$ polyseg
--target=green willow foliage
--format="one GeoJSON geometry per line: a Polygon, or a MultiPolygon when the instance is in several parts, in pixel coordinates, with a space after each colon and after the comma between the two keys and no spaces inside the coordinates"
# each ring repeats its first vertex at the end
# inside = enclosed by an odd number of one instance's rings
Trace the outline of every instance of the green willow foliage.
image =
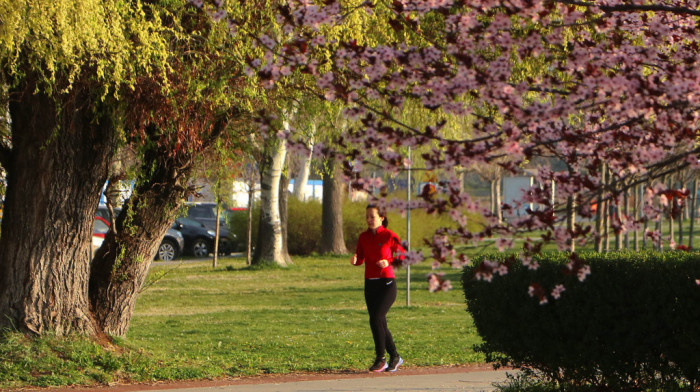
{"type": "Polygon", "coordinates": [[[136,75],[142,72],[164,67],[167,45],[163,36],[158,34],[159,26],[158,20],[148,18],[140,2],[117,0],[56,0],[30,1],[0,0],[0,63],[5,74],[16,80],[31,75],[38,78],[47,91],[62,90],[69,88],[84,68],[91,67],[93,81],[101,85],[103,94],[107,94],[112,87],[123,83],[132,84],[136,75]]]}

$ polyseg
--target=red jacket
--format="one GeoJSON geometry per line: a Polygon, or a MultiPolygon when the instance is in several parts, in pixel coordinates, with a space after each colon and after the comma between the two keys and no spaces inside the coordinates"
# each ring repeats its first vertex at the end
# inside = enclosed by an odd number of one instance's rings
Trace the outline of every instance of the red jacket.
{"type": "Polygon", "coordinates": [[[405,251],[401,244],[398,236],[390,230],[380,226],[377,230],[376,234],[369,229],[361,234],[358,240],[356,251],[357,259],[357,265],[365,264],[365,278],[395,278],[395,276],[392,265],[396,261],[403,260],[405,251]],[[387,267],[382,269],[377,264],[378,260],[386,259],[389,263],[387,267]]]}

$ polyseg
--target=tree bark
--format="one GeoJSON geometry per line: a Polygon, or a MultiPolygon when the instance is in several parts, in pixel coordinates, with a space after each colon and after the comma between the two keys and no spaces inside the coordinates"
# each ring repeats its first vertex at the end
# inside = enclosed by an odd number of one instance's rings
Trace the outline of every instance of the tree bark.
{"type": "Polygon", "coordinates": [[[597,203],[596,210],[596,223],[595,246],[595,252],[603,252],[603,233],[605,225],[604,226],[605,203],[603,199],[604,195],[604,189],[606,182],[606,167],[604,163],[601,169],[601,182],[603,185],[601,189],[598,192],[596,203],[597,203]]]}
{"type": "Polygon", "coordinates": [[[282,266],[286,266],[286,258],[282,253],[283,244],[279,205],[279,194],[280,180],[286,155],[286,143],[279,141],[274,141],[276,145],[268,156],[264,158],[265,162],[260,165],[261,171],[261,208],[257,243],[252,264],[275,263],[282,266]]]}
{"type": "Polygon", "coordinates": [[[319,246],[319,252],[322,254],[347,254],[348,251],[345,244],[343,228],[342,208],[343,196],[344,194],[342,176],[342,170],[339,164],[333,158],[328,161],[327,169],[323,173],[323,187],[321,239],[319,246]]]}
{"type": "Polygon", "coordinates": [[[491,178],[490,183],[490,210],[491,212],[495,217],[496,213],[496,180],[491,178]]]}
{"type": "Polygon", "coordinates": [[[117,234],[112,231],[108,232],[102,246],[97,251],[91,267],[89,289],[90,301],[94,315],[100,329],[109,334],[119,336],[125,335],[128,329],[137,297],[142,286],[161,240],[176,217],[179,207],[190,191],[186,185],[192,170],[193,156],[184,149],[174,155],[167,146],[156,147],[146,151],[140,172],[148,177],[140,179],[116,220],[117,234]]]}
{"type": "Polygon", "coordinates": [[[283,172],[280,179],[279,196],[279,203],[280,219],[282,243],[282,257],[284,257],[285,263],[287,265],[291,265],[293,263],[288,251],[288,245],[287,241],[288,237],[288,197],[289,177],[283,172]]]}
{"type": "MultiPolygon", "coordinates": [[[[630,202],[629,197],[630,191],[631,190],[627,189],[624,192],[623,196],[624,204],[624,218],[625,222],[629,220],[630,210],[630,202]]],[[[630,248],[630,239],[629,232],[625,230],[624,237],[624,245],[625,249],[629,250],[630,248]]]]}
{"type": "Polygon", "coordinates": [[[247,219],[247,235],[246,258],[246,265],[251,265],[252,259],[252,224],[253,222],[252,217],[254,198],[254,193],[255,181],[251,178],[248,183],[248,196],[247,219]]]}
{"type": "MultiPolygon", "coordinates": [[[[575,227],[575,223],[576,217],[575,210],[576,206],[574,196],[567,196],[567,213],[566,217],[567,229],[570,235],[573,235],[575,227]]],[[[573,236],[567,240],[570,252],[575,252],[575,244],[576,246],[575,240],[573,236]]]]}
{"type": "Polygon", "coordinates": [[[94,212],[98,204],[102,187],[107,179],[109,163],[114,149],[116,133],[106,103],[94,106],[89,87],[77,80],[67,94],[59,97],[47,95],[44,90],[31,81],[12,89],[10,106],[12,141],[12,149],[5,168],[7,172],[7,187],[0,245],[0,326],[17,328],[23,331],[38,334],[49,332],[59,335],[75,332],[93,334],[97,332],[90,311],[88,297],[88,282],[94,212]]]}
{"type": "Polygon", "coordinates": [[[502,177],[500,171],[499,174],[495,180],[495,202],[494,204],[496,216],[500,225],[503,221],[502,208],[501,209],[502,203],[502,194],[501,196],[502,177]]]}
{"type": "Polygon", "coordinates": [[[314,144],[314,139],[316,131],[316,124],[312,123],[312,134],[307,145],[309,152],[302,157],[299,172],[295,179],[293,194],[298,200],[305,201],[305,189],[308,182],[311,167],[312,155],[314,144]]]}
{"type": "MultiPolygon", "coordinates": [[[[635,222],[638,222],[640,218],[640,210],[642,206],[641,190],[642,188],[639,184],[633,188],[634,200],[634,216],[635,222]]],[[[639,251],[639,230],[635,227],[633,241],[634,239],[634,251],[637,252],[639,251]]]]}
{"type": "Polygon", "coordinates": [[[689,249],[693,249],[694,242],[694,236],[695,222],[698,205],[697,203],[698,185],[698,180],[697,178],[693,180],[692,193],[692,201],[690,215],[690,221],[688,245],[689,249]]]}

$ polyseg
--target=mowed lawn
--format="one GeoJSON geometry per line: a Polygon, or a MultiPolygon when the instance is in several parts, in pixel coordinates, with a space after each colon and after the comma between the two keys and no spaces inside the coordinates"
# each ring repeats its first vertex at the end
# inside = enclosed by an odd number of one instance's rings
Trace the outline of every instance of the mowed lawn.
{"type": "MultiPolygon", "coordinates": [[[[239,375],[271,373],[335,371],[367,369],[374,359],[373,344],[363,297],[363,267],[350,266],[349,257],[294,257],[294,265],[287,268],[249,269],[242,258],[225,258],[215,270],[209,262],[184,262],[179,265],[152,264],[149,280],[156,280],[139,297],[126,341],[131,345],[170,359],[209,369],[208,374],[239,375]]],[[[425,275],[431,271],[428,263],[411,267],[411,307],[406,306],[406,269],[397,270],[399,295],[387,319],[399,350],[408,367],[463,364],[483,362],[482,355],[474,352],[473,346],[481,341],[466,310],[459,277],[461,270],[445,269],[445,277],[451,280],[454,288],[447,292],[428,293],[425,275]]]]}

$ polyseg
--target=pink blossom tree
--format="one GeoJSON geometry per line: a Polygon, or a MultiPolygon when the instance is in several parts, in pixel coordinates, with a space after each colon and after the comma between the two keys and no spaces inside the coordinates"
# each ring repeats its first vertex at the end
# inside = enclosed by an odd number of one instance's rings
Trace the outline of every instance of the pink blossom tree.
{"type": "MultiPolygon", "coordinates": [[[[599,234],[594,226],[573,222],[565,226],[567,203],[579,217],[593,218],[592,200],[616,201],[625,190],[640,184],[646,184],[645,215],[637,218],[618,213],[610,227],[621,232],[668,211],[662,203],[669,190],[662,184],[652,185],[653,180],[686,167],[697,168],[700,92],[700,25],[700,1],[668,0],[654,4],[617,0],[589,1],[561,0],[461,0],[327,1],[292,0],[278,6],[277,19],[284,35],[257,37],[264,59],[250,59],[250,73],[271,89],[285,73],[298,71],[312,75],[317,84],[307,92],[348,105],[345,114],[356,123],[337,140],[345,149],[346,174],[355,188],[366,189],[376,184],[352,169],[373,151],[389,172],[403,171],[408,163],[400,153],[402,147],[433,146],[422,157],[429,168],[468,167],[496,163],[510,173],[536,157],[554,157],[564,162],[569,170],[557,173],[545,166],[537,168],[538,185],[528,190],[516,205],[503,205],[504,211],[528,202],[537,205],[526,216],[501,223],[488,208],[461,191],[457,178],[447,179],[441,192],[425,194],[410,206],[393,200],[390,206],[401,209],[421,207],[453,217],[458,228],[438,230],[431,243],[435,260],[459,264],[467,258],[455,250],[456,243],[478,243],[494,235],[504,239],[497,243],[502,250],[514,245],[509,239],[537,229],[545,233],[539,238],[525,241],[520,260],[535,269],[529,258],[547,241],[555,241],[561,250],[599,234]],[[381,13],[401,40],[371,43],[336,39],[326,33],[356,13],[381,13]],[[471,118],[471,131],[468,137],[448,137],[443,131],[444,119],[422,128],[400,121],[401,108],[409,101],[419,101],[426,110],[471,118]],[[483,214],[485,224],[479,232],[469,231],[464,224],[466,214],[483,214]],[[609,173],[608,181],[601,180],[604,166],[609,173]]],[[[505,266],[485,263],[479,271],[484,278],[508,272],[505,266]]],[[[194,2],[235,26],[218,3],[194,2]]],[[[571,270],[583,280],[591,270],[572,256],[571,270]]],[[[552,295],[558,298],[565,288],[557,286],[552,295]]],[[[421,257],[412,253],[407,259],[416,262],[421,257]]],[[[647,234],[656,239],[661,233],[652,230],[647,234]]],[[[287,135],[292,144],[294,133],[287,135]]]]}

